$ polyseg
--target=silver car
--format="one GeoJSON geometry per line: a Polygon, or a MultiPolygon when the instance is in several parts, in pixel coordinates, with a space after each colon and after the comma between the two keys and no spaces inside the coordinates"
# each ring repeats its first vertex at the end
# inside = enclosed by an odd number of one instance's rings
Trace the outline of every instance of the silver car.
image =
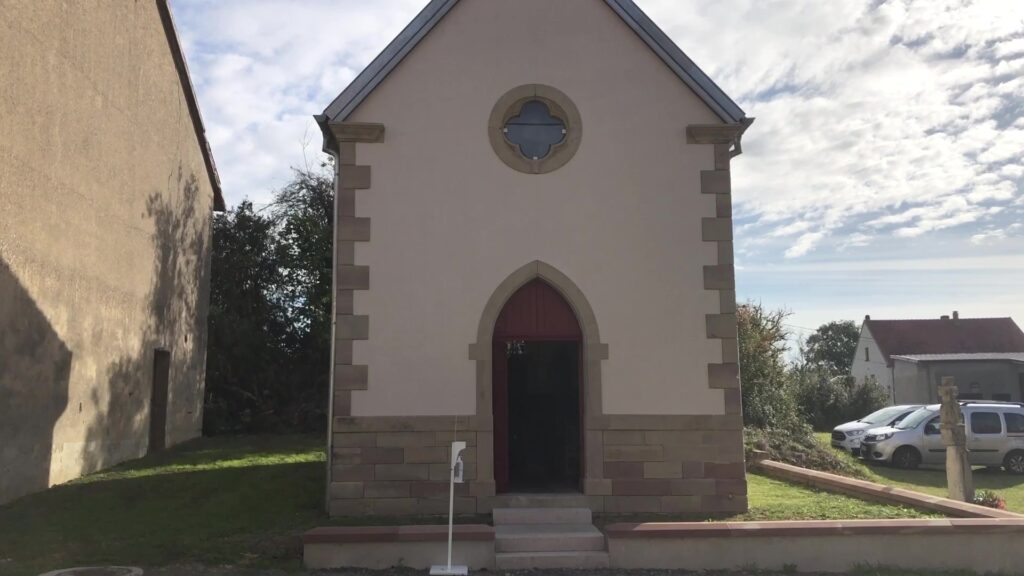
{"type": "Polygon", "coordinates": [[[855,456],[859,455],[861,442],[868,430],[879,427],[892,426],[898,423],[905,417],[924,406],[921,405],[900,405],[883,408],[861,419],[836,426],[832,431],[831,442],[832,447],[851,453],[855,456]]]}
{"type": "MultiPolygon", "coordinates": [[[[1024,404],[1020,403],[985,401],[962,401],[960,405],[963,412],[967,435],[967,445],[970,464],[991,467],[1003,467],[1013,474],[1024,474],[1024,404]]],[[[866,460],[890,463],[900,468],[914,469],[923,464],[944,466],[946,449],[941,438],[939,405],[930,405],[917,410],[893,426],[872,429],[865,435],[861,445],[860,456],[866,460]]]]}

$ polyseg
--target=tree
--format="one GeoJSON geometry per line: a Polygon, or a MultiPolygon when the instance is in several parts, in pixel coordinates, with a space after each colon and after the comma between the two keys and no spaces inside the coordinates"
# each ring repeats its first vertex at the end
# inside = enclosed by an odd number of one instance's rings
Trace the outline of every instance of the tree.
{"type": "Polygon", "coordinates": [[[275,194],[274,202],[262,211],[256,211],[248,200],[227,213],[215,215],[213,230],[212,278],[204,432],[254,432],[288,430],[322,430],[326,424],[327,393],[329,388],[334,185],[329,170],[296,170],[293,181],[275,194]]]}
{"type": "Polygon", "coordinates": [[[759,303],[749,302],[739,306],[737,311],[739,356],[742,385],[744,423],[755,428],[782,428],[794,425],[798,418],[795,401],[789,390],[789,383],[786,373],[785,354],[787,350],[788,333],[784,326],[784,321],[790,314],[784,310],[767,310],[759,303]]]}
{"type": "Polygon", "coordinates": [[[887,405],[889,398],[885,390],[872,378],[860,381],[848,375],[830,376],[823,367],[811,364],[795,365],[790,372],[791,384],[802,416],[815,430],[826,431],[839,424],[859,419],[887,405]]]}
{"type": "Polygon", "coordinates": [[[803,352],[805,363],[821,368],[831,377],[849,374],[856,351],[859,339],[859,329],[853,321],[834,321],[822,325],[812,334],[807,338],[803,352]]]}
{"type": "Polygon", "coordinates": [[[243,201],[236,209],[214,216],[213,225],[212,276],[208,325],[208,343],[204,422],[204,432],[209,433],[258,429],[260,422],[275,411],[274,387],[280,380],[282,363],[287,359],[282,350],[288,323],[284,306],[276,294],[282,280],[275,250],[276,241],[272,220],[254,211],[251,202],[243,201]]]}
{"type": "Polygon", "coordinates": [[[292,402],[287,407],[292,411],[284,416],[294,427],[321,429],[326,423],[330,369],[333,256],[333,235],[334,185],[330,171],[296,170],[292,182],[277,193],[271,212],[278,229],[278,259],[282,275],[281,296],[287,305],[290,330],[285,345],[290,358],[290,369],[294,387],[292,402]]]}
{"type": "Polygon", "coordinates": [[[828,430],[838,424],[863,417],[885,405],[889,399],[876,381],[857,381],[849,375],[859,339],[859,329],[853,321],[834,321],[822,325],[806,339],[801,349],[801,361],[793,366],[790,371],[791,388],[794,392],[801,415],[816,430],[828,430]]]}

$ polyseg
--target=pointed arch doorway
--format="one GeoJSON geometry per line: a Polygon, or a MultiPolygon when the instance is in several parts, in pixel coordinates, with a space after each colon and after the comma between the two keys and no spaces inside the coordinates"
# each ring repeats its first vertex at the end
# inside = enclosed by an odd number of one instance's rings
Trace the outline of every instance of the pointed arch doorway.
{"type": "Polygon", "coordinates": [[[498,493],[519,492],[581,492],[584,408],[583,399],[583,333],[573,308],[555,288],[540,278],[535,278],[518,289],[505,303],[494,326],[492,342],[495,489],[498,493]]]}

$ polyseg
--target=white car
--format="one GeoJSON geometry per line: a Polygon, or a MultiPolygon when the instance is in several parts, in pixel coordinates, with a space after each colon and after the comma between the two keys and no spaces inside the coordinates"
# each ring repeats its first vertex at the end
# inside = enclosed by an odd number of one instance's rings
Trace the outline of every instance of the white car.
{"type": "MultiPolygon", "coordinates": [[[[960,401],[965,428],[969,461],[972,465],[979,465],[994,468],[1002,467],[1013,474],[1024,475],[1024,402],[972,401],[960,401]]],[[[940,405],[931,405],[917,411],[894,426],[872,429],[864,437],[859,455],[866,460],[890,463],[898,468],[914,469],[923,464],[941,466],[945,464],[946,448],[941,437],[940,405]]]]}
{"type": "Polygon", "coordinates": [[[922,405],[899,405],[883,408],[856,421],[844,423],[834,428],[831,443],[832,447],[848,452],[856,456],[860,453],[861,442],[869,429],[883,427],[892,426],[899,422],[908,415],[922,407],[922,405]]]}

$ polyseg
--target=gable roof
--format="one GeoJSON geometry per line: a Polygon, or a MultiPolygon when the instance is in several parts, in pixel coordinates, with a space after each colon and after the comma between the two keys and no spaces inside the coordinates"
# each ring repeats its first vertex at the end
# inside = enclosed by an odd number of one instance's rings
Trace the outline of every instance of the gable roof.
{"type": "MultiPolygon", "coordinates": [[[[607,4],[724,123],[738,123],[746,117],[744,111],[727,95],[631,0],[603,0],[607,4]]],[[[393,41],[389,44],[317,118],[319,123],[344,121],[388,75],[449,12],[460,0],[432,0],[393,41]]]]}
{"type": "Polygon", "coordinates": [[[218,172],[213,158],[211,148],[205,130],[194,88],[191,81],[186,61],[176,29],[171,11],[166,0],[158,0],[156,4],[164,31],[187,105],[214,195],[214,209],[223,212],[226,208],[218,172]]]}
{"type": "Polygon", "coordinates": [[[865,320],[864,324],[889,364],[893,355],[901,356],[942,354],[1004,353],[1024,352],[1024,334],[1011,318],[980,318],[976,319],[956,318],[921,320],[865,320]]]}
{"type": "Polygon", "coordinates": [[[943,362],[979,361],[988,362],[1009,362],[1019,364],[1024,364],[1024,352],[1011,352],[1007,353],[974,353],[952,354],[929,354],[907,355],[903,356],[897,355],[891,357],[895,360],[903,360],[914,363],[943,362]]]}

